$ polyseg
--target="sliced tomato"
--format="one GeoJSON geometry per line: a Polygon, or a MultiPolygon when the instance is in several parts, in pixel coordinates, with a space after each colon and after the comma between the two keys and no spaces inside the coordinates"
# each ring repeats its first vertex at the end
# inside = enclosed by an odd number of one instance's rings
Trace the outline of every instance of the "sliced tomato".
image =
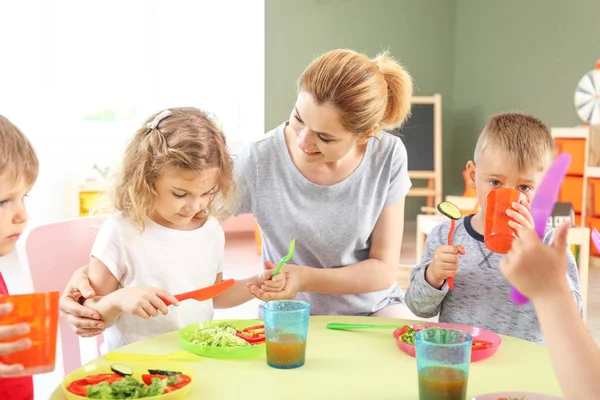
{"type": "Polygon", "coordinates": [[[87,387],[89,384],[85,379],[81,379],[79,380],[73,381],[67,388],[68,391],[74,394],[79,396],[86,397],[87,393],[87,387]]]}
{"type": "Polygon", "coordinates": [[[114,373],[107,373],[103,374],[100,374],[87,376],[84,378],[87,383],[91,385],[95,385],[100,383],[103,382],[108,382],[109,384],[113,382],[122,380],[123,378],[122,376],[114,373]]]}
{"type": "Polygon", "coordinates": [[[473,339],[472,344],[472,350],[477,350],[488,349],[494,346],[493,345],[491,342],[490,342],[478,339],[473,339]]]}
{"type": "Polygon", "coordinates": [[[147,385],[151,385],[152,381],[153,378],[162,379],[168,379],[168,377],[167,376],[152,374],[146,374],[142,375],[142,381],[147,385]]]}
{"type": "Polygon", "coordinates": [[[265,330],[264,325],[259,325],[255,326],[249,327],[237,332],[236,331],[236,335],[249,343],[254,344],[264,342],[266,338],[265,335],[265,330]]]}
{"type": "Polygon", "coordinates": [[[171,390],[167,391],[164,392],[167,393],[176,390],[185,386],[191,382],[191,378],[188,375],[182,374],[172,376],[168,376],[153,374],[146,374],[142,375],[143,382],[147,385],[151,385],[153,378],[160,379],[166,379],[168,380],[172,378],[177,378],[177,382],[173,384],[168,384],[166,388],[171,390]]]}
{"type": "Polygon", "coordinates": [[[191,382],[191,377],[187,375],[183,374],[179,374],[181,375],[177,375],[177,379],[178,379],[176,383],[168,385],[174,388],[179,389],[187,385],[191,382]]]}

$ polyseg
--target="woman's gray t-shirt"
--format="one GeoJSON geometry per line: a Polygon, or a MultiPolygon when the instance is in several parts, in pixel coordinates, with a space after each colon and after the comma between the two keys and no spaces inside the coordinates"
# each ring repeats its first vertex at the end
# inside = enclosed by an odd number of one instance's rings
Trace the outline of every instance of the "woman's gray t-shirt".
{"type": "MultiPolygon", "coordinates": [[[[370,138],[363,161],[352,174],[339,183],[329,186],[319,186],[307,180],[298,170],[291,159],[285,142],[284,129],[287,123],[283,123],[260,140],[245,146],[235,157],[235,175],[238,186],[239,202],[236,215],[252,213],[260,227],[262,235],[262,258],[277,263],[288,251],[290,240],[296,238],[296,250],[289,263],[317,268],[337,268],[353,264],[368,259],[372,232],[384,207],[394,204],[404,198],[412,185],[408,175],[406,149],[399,137],[383,132],[378,139],[370,138]]],[[[314,293],[298,293],[296,298],[311,303],[311,315],[337,314],[342,315],[369,315],[392,303],[403,302],[403,292],[395,284],[385,291],[346,295],[314,293]]]]}

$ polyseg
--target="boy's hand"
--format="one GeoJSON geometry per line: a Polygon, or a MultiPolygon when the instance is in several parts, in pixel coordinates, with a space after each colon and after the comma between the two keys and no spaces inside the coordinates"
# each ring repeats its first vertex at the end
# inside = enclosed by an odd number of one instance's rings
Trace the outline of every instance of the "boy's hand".
{"type": "MultiPolygon", "coordinates": [[[[5,340],[21,336],[29,332],[29,325],[25,324],[17,324],[13,325],[0,325],[0,339],[5,340]]],[[[0,343],[0,355],[10,354],[29,348],[32,342],[28,339],[22,339],[10,342],[0,343]]],[[[23,370],[23,366],[19,364],[9,365],[0,363],[0,378],[7,377],[17,374],[23,370]]],[[[12,304],[9,303],[0,305],[0,316],[8,315],[12,312],[13,308],[12,304]]]]}
{"type": "Polygon", "coordinates": [[[567,234],[570,223],[566,222],[556,228],[554,239],[551,245],[544,244],[532,228],[519,228],[518,238],[513,241],[511,250],[500,262],[501,271],[510,282],[522,293],[534,301],[545,296],[552,296],[558,291],[569,290],[566,275],[568,262],[567,257],[567,234]]]}
{"type": "Polygon", "coordinates": [[[123,312],[138,316],[145,319],[158,316],[159,311],[165,316],[168,312],[168,308],[163,299],[176,306],[179,306],[179,301],[171,294],[163,290],[153,287],[132,287],[117,290],[111,294],[113,305],[118,308],[123,312]]]}
{"type": "Polygon", "coordinates": [[[439,289],[443,286],[445,280],[449,277],[453,277],[457,275],[459,260],[459,255],[464,255],[466,252],[463,245],[454,246],[446,245],[441,245],[436,250],[432,262],[426,269],[425,276],[426,281],[432,286],[439,289]]]}
{"type": "Polygon", "coordinates": [[[272,276],[275,271],[276,267],[272,262],[266,260],[265,265],[266,270],[259,275],[258,286],[265,292],[277,292],[281,291],[285,287],[286,281],[285,264],[278,275],[274,277],[272,276]]]}
{"type": "Polygon", "coordinates": [[[522,228],[534,229],[534,223],[533,218],[531,214],[530,207],[530,203],[525,200],[520,201],[512,203],[512,209],[507,209],[506,214],[512,219],[509,223],[509,225],[518,232],[519,228],[524,227],[522,228]]]}

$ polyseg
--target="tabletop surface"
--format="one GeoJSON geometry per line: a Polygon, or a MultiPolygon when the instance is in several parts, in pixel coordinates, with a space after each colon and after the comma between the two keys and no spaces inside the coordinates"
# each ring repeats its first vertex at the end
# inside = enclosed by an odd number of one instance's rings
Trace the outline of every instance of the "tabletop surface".
{"type": "MultiPolygon", "coordinates": [[[[189,398],[208,399],[337,399],[359,398],[364,399],[418,399],[416,359],[399,350],[392,335],[393,330],[366,330],[338,331],[325,329],[328,322],[375,324],[396,324],[400,327],[418,321],[366,317],[316,316],[310,318],[306,362],[303,367],[291,370],[280,370],[269,367],[266,363],[264,355],[248,359],[226,360],[205,358],[200,362],[188,363],[195,371],[196,375],[189,398]]],[[[501,336],[503,341],[496,354],[488,359],[471,364],[468,382],[468,398],[483,394],[507,391],[533,392],[561,396],[561,391],[553,372],[549,356],[544,346],[511,337],[501,336]]],[[[118,352],[149,354],[169,354],[181,350],[176,332],[143,340],[121,348],[118,352]]],[[[50,399],[65,399],[59,386],[50,399]]]]}

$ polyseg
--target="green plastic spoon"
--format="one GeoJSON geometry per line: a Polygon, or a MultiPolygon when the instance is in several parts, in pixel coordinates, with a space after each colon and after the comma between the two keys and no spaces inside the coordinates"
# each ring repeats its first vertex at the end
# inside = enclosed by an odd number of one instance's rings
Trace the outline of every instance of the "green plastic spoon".
{"type": "Polygon", "coordinates": [[[401,328],[401,325],[385,325],[363,324],[359,324],[337,323],[329,323],[326,325],[327,329],[339,330],[360,329],[394,329],[401,328]]]}
{"type": "Polygon", "coordinates": [[[294,252],[295,248],[295,237],[290,243],[288,254],[282,258],[272,276],[273,277],[277,276],[279,274],[282,267],[286,262],[290,260],[294,252]]]}

